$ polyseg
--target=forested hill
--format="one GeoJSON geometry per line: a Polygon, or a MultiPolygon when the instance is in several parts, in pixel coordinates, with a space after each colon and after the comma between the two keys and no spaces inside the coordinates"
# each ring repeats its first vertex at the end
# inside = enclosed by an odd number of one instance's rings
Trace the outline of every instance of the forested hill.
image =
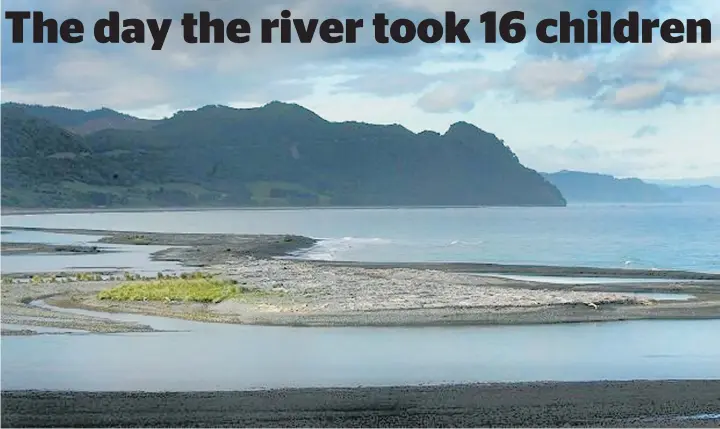
{"type": "Polygon", "coordinates": [[[332,205],[336,206],[465,205],[564,206],[565,200],[557,189],[536,172],[522,165],[510,149],[495,136],[467,123],[456,123],[444,134],[425,132],[416,134],[398,125],[386,126],[352,122],[333,123],[298,105],[274,102],[259,108],[239,109],[210,105],[193,111],[182,111],[167,119],[155,121],[139,119],[106,109],[89,112],[59,108],[5,103],[2,107],[2,204],[6,207],[80,208],[89,207],[300,206],[332,205]]]}
{"type": "Polygon", "coordinates": [[[87,134],[105,129],[123,129],[146,130],[155,125],[157,121],[142,119],[117,112],[107,108],[103,108],[91,111],[77,110],[54,106],[25,105],[14,103],[4,103],[1,108],[17,109],[21,109],[31,116],[47,120],[52,123],[80,135],[87,134]]]}
{"type": "Polygon", "coordinates": [[[569,202],[632,203],[666,203],[689,202],[720,202],[720,189],[709,186],[662,186],[646,182],[637,178],[617,178],[610,175],[573,171],[560,171],[560,172],[543,175],[558,188],[569,202]]]}
{"type": "Polygon", "coordinates": [[[560,189],[569,202],[599,202],[648,203],[675,202],[679,201],[656,185],[646,183],[639,179],[635,178],[620,179],[610,175],[572,171],[560,171],[560,172],[544,175],[548,180],[560,189]]]}

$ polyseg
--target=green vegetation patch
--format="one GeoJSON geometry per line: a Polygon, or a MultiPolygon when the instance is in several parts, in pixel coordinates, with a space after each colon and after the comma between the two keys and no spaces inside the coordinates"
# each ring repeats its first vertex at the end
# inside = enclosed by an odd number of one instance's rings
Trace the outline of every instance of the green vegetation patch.
{"type": "Polygon", "coordinates": [[[135,235],[128,237],[128,241],[132,244],[137,245],[148,245],[150,244],[150,240],[146,237],[143,235],[135,235]]]}
{"type": "Polygon", "coordinates": [[[261,290],[238,286],[235,281],[214,278],[200,277],[189,278],[173,277],[167,278],[150,279],[127,281],[114,288],[100,292],[97,297],[102,300],[131,301],[197,302],[202,303],[218,303],[228,299],[250,296],[261,296],[268,293],[261,290]]]}

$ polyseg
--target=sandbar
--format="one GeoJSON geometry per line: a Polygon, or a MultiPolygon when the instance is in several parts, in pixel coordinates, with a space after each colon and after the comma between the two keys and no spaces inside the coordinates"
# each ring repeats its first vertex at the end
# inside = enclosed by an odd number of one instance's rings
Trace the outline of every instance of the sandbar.
{"type": "MultiPolygon", "coordinates": [[[[314,239],[292,235],[178,234],[135,231],[114,231],[25,228],[33,230],[98,236],[99,243],[167,246],[153,255],[154,259],[177,262],[267,292],[251,298],[208,304],[177,302],[125,302],[98,300],[97,292],[119,285],[121,273],[107,273],[101,281],[77,281],[69,283],[54,280],[34,285],[17,275],[3,276],[2,321],[7,324],[87,329],[92,332],[114,332],[146,330],[151,328],[71,315],[29,305],[41,298],[53,306],[119,313],[132,313],[224,323],[300,326],[422,326],[596,322],[641,319],[704,319],[720,317],[720,275],[677,271],[667,273],[673,280],[657,283],[559,284],[514,280],[486,275],[489,264],[381,264],[346,262],[303,261],[283,258],[316,244],[314,239]],[[694,299],[683,301],[660,301],[638,296],[638,292],[691,294],[694,299]]],[[[585,275],[641,277],[639,270],[580,269],[585,275]]],[[[534,274],[573,275],[579,267],[538,267],[528,267],[534,274]]],[[[512,267],[490,264],[493,271],[511,271],[512,267]]],[[[647,277],[657,277],[655,271],[647,271],[647,277]]],[[[43,273],[55,279],[60,273],[43,273]]],[[[3,335],[13,334],[5,329],[3,335]]]]}

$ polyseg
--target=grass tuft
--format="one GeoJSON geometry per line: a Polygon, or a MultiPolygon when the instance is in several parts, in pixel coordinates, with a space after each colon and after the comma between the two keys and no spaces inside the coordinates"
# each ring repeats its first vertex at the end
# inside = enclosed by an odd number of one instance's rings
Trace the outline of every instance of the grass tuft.
{"type": "Polygon", "coordinates": [[[138,245],[148,245],[150,244],[150,240],[146,237],[143,235],[133,235],[128,238],[128,239],[131,244],[138,245]]]}
{"type": "Polygon", "coordinates": [[[260,290],[239,286],[234,281],[198,276],[189,276],[185,277],[168,277],[155,279],[135,280],[125,282],[114,288],[100,292],[97,297],[102,300],[133,301],[195,302],[202,303],[218,303],[228,299],[244,297],[250,295],[262,295],[266,293],[260,290]]]}

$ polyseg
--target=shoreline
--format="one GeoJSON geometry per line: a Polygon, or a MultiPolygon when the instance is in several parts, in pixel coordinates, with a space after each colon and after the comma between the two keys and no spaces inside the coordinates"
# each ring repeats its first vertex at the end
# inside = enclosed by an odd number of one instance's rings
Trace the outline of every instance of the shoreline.
{"type": "Polygon", "coordinates": [[[81,245],[67,245],[36,243],[7,242],[1,242],[0,251],[3,255],[20,255],[43,254],[56,254],[60,255],[83,254],[91,254],[112,253],[112,250],[102,249],[97,246],[81,245]]]}
{"type": "MultiPolygon", "coordinates": [[[[634,320],[712,320],[720,318],[720,296],[714,293],[708,296],[698,294],[701,298],[691,301],[666,302],[626,298],[622,292],[616,292],[621,297],[615,298],[613,292],[599,292],[595,290],[586,290],[590,296],[602,298],[595,303],[585,300],[587,295],[568,303],[525,305],[513,303],[508,305],[479,304],[475,305],[449,305],[422,307],[351,309],[327,309],[328,302],[314,303],[314,298],[307,299],[295,294],[288,298],[267,298],[243,302],[227,301],[217,304],[142,302],[110,302],[98,300],[94,295],[86,294],[71,296],[60,294],[46,299],[47,304],[69,310],[78,309],[88,311],[162,317],[209,323],[297,327],[374,327],[379,328],[392,327],[490,326],[591,323],[627,321],[634,320]]],[[[524,294],[530,291],[538,291],[543,296],[553,290],[560,292],[563,297],[567,292],[556,289],[524,284],[492,283],[491,288],[517,291],[524,294]]],[[[381,305],[378,299],[369,303],[370,308],[381,305]]],[[[343,301],[333,297],[330,302],[336,306],[343,301]]]]}
{"type": "Polygon", "coordinates": [[[226,392],[86,392],[2,391],[2,427],[350,427],[561,427],[565,426],[600,427],[716,427],[720,422],[720,380],[677,380],[673,381],[616,381],[472,384],[428,386],[335,388],[309,388],[226,392]]]}
{"type": "Polygon", "coordinates": [[[222,206],[174,207],[145,207],[87,208],[2,208],[0,215],[28,215],[51,214],[118,213],[161,212],[185,212],[208,211],[233,211],[292,210],[331,210],[335,209],[358,210],[366,209],[371,210],[386,209],[390,210],[399,209],[434,209],[457,208],[563,208],[568,206],[552,205],[399,205],[395,206],[244,206],[226,207],[222,206]]]}
{"type": "Polygon", "coordinates": [[[399,209],[435,209],[458,208],[484,208],[488,209],[501,208],[547,208],[552,209],[583,206],[663,206],[700,205],[717,206],[717,201],[665,202],[603,202],[581,201],[568,201],[565,206],[555,205],[420,205],[344,206],[222,206],[168,207],[113,207],[69,208],[7,208],[3,207],[0,211],[1,216],[21,215],[64,214],[103,213],[130,213],[153,212],[180,212],[213,211],[302,210],[360,210],[369,209],[373,210],[384,209],[390,210],[399,209]]]}
{"type": "Polygon", "coordinates": [[[462,262],[391,262],[385,263],[373,262],[331,261],[314,260],[308,261],[320,265],[342,267],[426,269],[427,270],[442,270],[447,272],[477,274],[503,274],[512,275],[572,277],[592,277],[642,279],[681,280],[720,280],[720,273],[709,273],[678,270],[663,270],[567,266],[531,265],[523,265],[488,263],[462,262]]]}
{"type": "MultiPolygon", "coordinates": [[[[28,231],[95,236],[100,237],[97,242],[103,244],[119,244],[164,246],[169,248],[151,255],[154,260],[176,262],[188,267],[205,267],[221,263],[234,256],[247,256],[257,258],[292,257],[296,253],[308,250],[323,240],[314,238],[290,234],[243,234],[221,233],[166,233],[139,231],[30,227],[9,227],[2,227],[2,231],[28,231]],[[189,250],[182,247],[197,247],[189,250]],[[231,251],[227,251],[228,246],[233,247],[231,251]]],[[[465,262],[367,262],[311,260],[297,259],[297,261],[331,267],[352,267],[372,269],[403,269],[436,270],[455,273],[490,274],[506,274],[540,276],[583,277],[593,277],[676,280],[720,281],[720,273],[665,269],[608,268],[598,267],[533,265],[465,262]]]]}
{"type": "Polygon", "coordinates": [[[106,280],[95,278],[65,283],[56,279],[58,273],[50,273],[47,281],[37,277],[31,284],[29,275],[3,275],[2,293],[3,324],[89,329],[93,332],[114,332],[149,328],[82,319],[75,315],[29,306],[30,301],[41,299],[54,306],[103,312],[147,315],[209,322],[282,326],[437,326],[571,323],[650,319],[720,319],[720,274],[567,267],[520,267],[491,264],[424,263],[420,264],[384,264],[277,259],[313,246],[318,241],[307,237],[288,235],[187,234],[37,228],[4,228],[100,236],[98,243],[149,245],[166,247],[152,255],[152,259],[177,262],[263,292],[262,296],[228,300],[213,304],[181,302],[106,301],[97,299],[97,292],[117,286],[122,282],[122,272],[110,273],[106,280]],[[511,273],[604,277],[657,278],[666,273],[684,282],[560,284],[508,279],[479,274],[504,270],[511,273]],[[639,297],[637,293],[685,293],[695,298],[687,301],[660,301],[639,297]]]}

